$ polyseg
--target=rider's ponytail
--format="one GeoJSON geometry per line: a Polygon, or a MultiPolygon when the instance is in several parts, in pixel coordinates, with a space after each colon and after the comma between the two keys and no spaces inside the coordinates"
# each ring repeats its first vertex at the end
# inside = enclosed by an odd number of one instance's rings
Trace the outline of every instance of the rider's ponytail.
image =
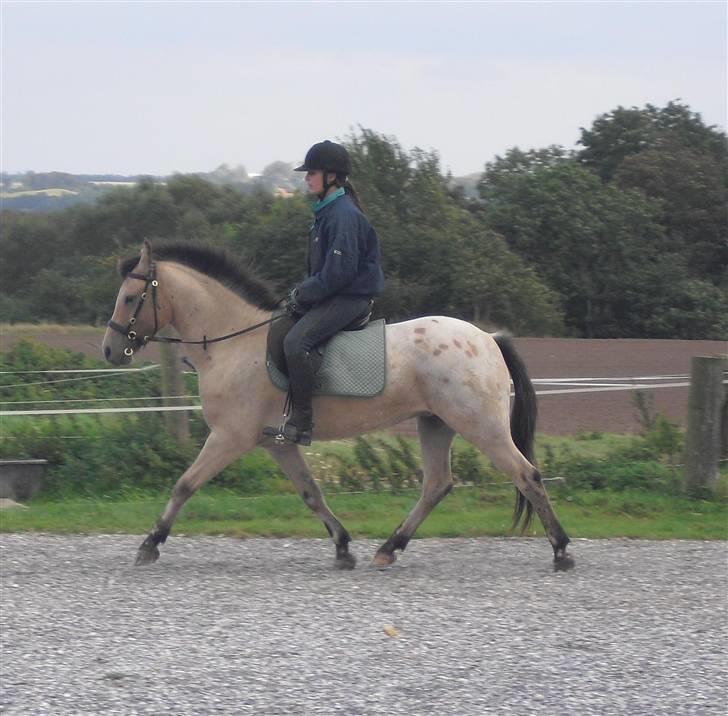
{"type": "Polygon", "coordinates": [[[343,174],[337,173],[336,180],[337,186],[343,187],[347,195],[349,195],[357,208],[363,213],[364,213],[362,206],[357,193],[351,181],[343,174]]]}

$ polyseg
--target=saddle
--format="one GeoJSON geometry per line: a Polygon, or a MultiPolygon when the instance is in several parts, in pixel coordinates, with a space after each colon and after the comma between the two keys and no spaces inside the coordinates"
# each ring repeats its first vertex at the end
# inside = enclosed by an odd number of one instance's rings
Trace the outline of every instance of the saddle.
{"type": "MultiPolygon", "coordinates": [[[[381,319],[370,323],[370,314],[359,319],[342,331],[315,349],[321,357],[321,365],[317,373],[314,395],[361,397],[371,397],[383,392],[385,385],[385,322],[381,319]]],[[[285,371],[285,362],[281,345],[270,340],[273,332],[269,331],[266,364],[269,377],[274,386],[283,391],[289,391],[289,381],[285,371]]],[[[293,321],[287,315],[277,321],[293,321]]]]}

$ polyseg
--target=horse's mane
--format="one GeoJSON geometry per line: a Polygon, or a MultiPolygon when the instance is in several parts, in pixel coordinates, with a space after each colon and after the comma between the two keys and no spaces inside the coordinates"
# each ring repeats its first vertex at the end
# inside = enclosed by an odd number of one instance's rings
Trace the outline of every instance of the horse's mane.
{"type": "MultiPolygon", "coordinates": [[[[171,261],[185,265],[216,280],[239,295],[247,301],[264,310],[273,310],[278,306],[279,300],[275,295],[272,286],[255,275],[251,269],[240,264],[237,259],[224,249],[187,241],[162,241],[153,243],[153,259],[159,261],[171,261]]],[[[119,262],[119,272],[123,279],[132,271],[139,261],[139,254],[119,262]]]]}

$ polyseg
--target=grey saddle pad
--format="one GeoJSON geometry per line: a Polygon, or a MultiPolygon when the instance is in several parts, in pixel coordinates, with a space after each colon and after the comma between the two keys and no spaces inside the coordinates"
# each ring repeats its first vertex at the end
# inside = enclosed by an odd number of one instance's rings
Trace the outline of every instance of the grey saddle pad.
{"type": "MultiPolygon", "coordinates": [[[[347,331],[339,333],[317,349],[323,352],[323,361],[317,375],[315,395],[326,395],[370,397],[382,392],[385,385],[385,321],[381,319],[370,323],[366,328],[358,331],[347,331]]],[[[275,366],[268,355],[266,362],[269,375],[274,385],[281,390],[288,390],[289,384],[288,378],[275,366]]]]}

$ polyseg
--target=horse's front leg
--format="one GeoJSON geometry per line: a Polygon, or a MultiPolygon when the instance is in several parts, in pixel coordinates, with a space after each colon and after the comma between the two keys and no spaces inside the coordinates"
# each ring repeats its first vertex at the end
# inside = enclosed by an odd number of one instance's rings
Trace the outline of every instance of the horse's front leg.
{"type": "Polygon", "coordinates": [[[139,548],[135,564],[140,565],[155,562],[159,557],[158,545],[166,541],[177,514],[186,501],[203,485],[236,458],[254,446],[254,439],[246,440],[239,435],[214,430],[208,437],[202,449],[194,462],[177,481],[164,511],[151,532],[139,548]]]}
{"type": "Polygon", "coordinates": [[[268,446],[269,453],[293,483],[305,503],[323,522],[336,547],[336,554],[335,567],[342,569],[354,569],[357,560],[349,551],[350,535],[331,511],[326,502],[320,489],[314,480],[297,444],[286,443],[282,445],[268,446]]]}

